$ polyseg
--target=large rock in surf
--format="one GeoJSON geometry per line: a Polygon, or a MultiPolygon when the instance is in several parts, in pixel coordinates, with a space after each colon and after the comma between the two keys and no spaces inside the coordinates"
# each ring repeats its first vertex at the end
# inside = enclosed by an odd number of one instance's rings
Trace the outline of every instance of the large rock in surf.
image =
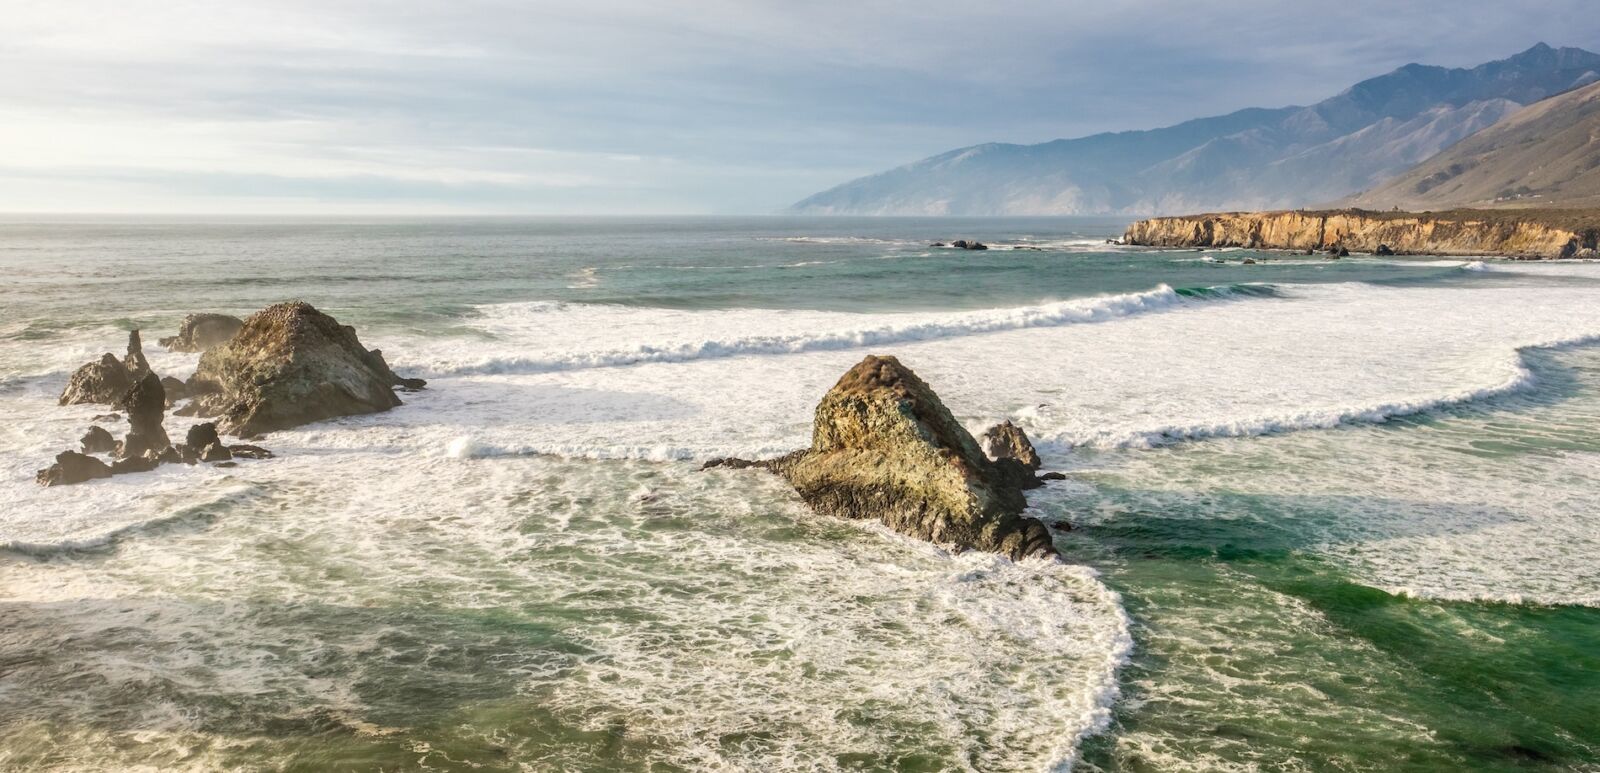
{"type": "Polygon", "coordinates": [[[72,451],[66,451],[57,455],[55,463],[48,468],[38,471],[35,481],[44,486],[68,485],[84,482],[88,480],[111,477],[112,473],[111,467],[94,457],[72,451]]]}
{"type": "Polygon", "coordinates": [[[1015,558],[1057,555],[1047,529],[1037,520],[1021,516],[1026,503],[1019,484],[986,457],[975,440],[922,380],[891,356],[869,356],[845,374],[816,408],[812,447],[765,464],[786,478],[809,505],[823,513],[852,519],[876,518],[898,532],[951,547],[996,552],[1015,558]]]}
{"type": "Polygon", "coordinates": [[[232,338],[243,327],[244,322],[238,318],[230,315],[211,313],[188,314],[182,321],[177,335],[160,338],[159,343],[171,351],[192,353],[203,352],[232,338]]]}
{"type": "Polygon", "coordinates": [[[232,338],[204,353],[190,385],[201,396],[194,414],[219,417],[221,430],[240,436],[250,436],[337,417],[385,411],[401,404],[392,387],[421,388],[423,381],[396,377],[378,352],[363,348],[353,329],[301,301],[272,305],[250,316],[232,338]]]}

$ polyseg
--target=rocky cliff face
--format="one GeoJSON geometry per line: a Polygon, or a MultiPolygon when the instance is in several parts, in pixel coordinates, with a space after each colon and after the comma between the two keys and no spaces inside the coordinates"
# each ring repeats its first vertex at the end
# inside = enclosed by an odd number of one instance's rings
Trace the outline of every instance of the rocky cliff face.
{"type": "Polygon", "coordinates": [[[1233,247],[1300,250],[1346,249],[1357,252],[1377,252],[1381,246],[1402,254],[1490,255],[1554,259],[1574,256],[1584,249],[1593,249],[1600,234],[1600,213],[1567,212],[1555,217],[1539,213],[1461,211],[1423,214],[1344,210],[1336,211],[1290,211],[1210,214],[1147,219],[1131,224],[1123,238],[1129,244],[1165,247],[1233,247]]]}
{"type": "Polygon", "coordinates": [[[900,533],[956,548],[997,552],[1014,558],[1057,555],[1050,536],[1040,521],[1020,515],[1026,504],[1020,481],[986,457],[976,441],[921,379],[891,356],[868,356],[844,375],[816,409],[812,447],[763,465],[785,477],[810,506],[822,513],[849,518],[876,518],[900,533]]]}

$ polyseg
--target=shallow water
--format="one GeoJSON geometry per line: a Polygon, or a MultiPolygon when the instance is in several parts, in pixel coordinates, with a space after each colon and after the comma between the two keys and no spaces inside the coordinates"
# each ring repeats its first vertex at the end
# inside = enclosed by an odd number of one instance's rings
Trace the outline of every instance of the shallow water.
{"type": "Polygon", "coordinates": [[[0,224],[0,497],[0,741],[0,768],[51,769],[1136,770],[1568,769],[1600,763],[1600,575],[1596,571],[1600,393],[1600,265],[1357,258],[1333,261],[1274,253],[1155,251],[1105,245],[1122,223],[1093,220],[741,219],[396,221],[12,222],[0,224]],[[105,409],[53,405],[68,372],[143,326],[156,370],[186,377],[195,359],[154,346],[188,310],[241,313],[297,296],[352,324],[402,372],[429,377],[431,387],[389,414],[341,419],[268,437],[279,458],[227,469],[174,467],[66,489],[38,489],[31,474],[105,409]],[[811,407],[838,375],[869,351],[901,356],[974,431],[1007,417],[1024,426],[1065,480],[1029,496],[1039,517],[1067,524],[1061,565],[952,555],[875,528],[813,516],[777,481],[755,472],[695,471],[710,456],[779,454],[807,442],[811,407]],[[927,247],[954,238],[983,239],[985,253],[927,247]]]}

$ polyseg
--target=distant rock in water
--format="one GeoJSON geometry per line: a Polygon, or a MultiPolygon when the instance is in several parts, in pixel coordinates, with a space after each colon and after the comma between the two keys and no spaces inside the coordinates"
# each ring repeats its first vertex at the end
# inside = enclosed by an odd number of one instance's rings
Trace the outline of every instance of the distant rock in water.
{"type": "Polygon", "coordinates": [[[869,356],[846,373],[817,406],[811,448],[763,464],[787,479],[808,505],[825,514],[854,519],[876,518],[900,533],[955,548],[995,552],[1014,558],[1057,555],[1048,530],[1037,520],[1021,516],[1026,503],[1017,479],[987,458],[974,439],[921,379],[891,356],[869,356]]]}
{"type": "Polygon", "coordinates": [[[211,313],[188,314],[182,322],[177,335],[161,338],[159,343],[170,351],[195,353],[203,352],[232,338],[243,327],[244,322],[238,318],[230,315],[211,313]]]}
{"type": "Polygon", "coordinates": [[[426,383],[419,379],[403,379],[392,372],[379,352],[363,348],[354,330],[301,301],[272,305],[250,316],[232,338],[204,353],[190,387],[199,397],[191,414],[220,417],[219,426],[225,432],[246,437],[337,417],[385,411],[401,404],[392,387],[420,388],[426,383]]]}
{"type": "Polygon", "coordinates": [[[46,486],[69,485],[96,479],[112,477],[112,468],[97,458],[73,451],[65,451],[56,456],[55,463],[37,473],[36,480],[40,485],[46,486]]]}
{"type": "Polygon", "coordinates": [[[965,240],[956,240],[949,245],[952,247],[967,250],[989,250],[988,246],[980,242],[976,241],[969,242],[965,240]]]}

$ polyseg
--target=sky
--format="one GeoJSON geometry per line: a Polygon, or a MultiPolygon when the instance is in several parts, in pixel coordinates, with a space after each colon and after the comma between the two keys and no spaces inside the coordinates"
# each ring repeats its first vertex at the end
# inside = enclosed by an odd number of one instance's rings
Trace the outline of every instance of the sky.
{"type": "Polygon", "coordinates": [[[0,0],[0,212],[346,214],[757,214],[774,212],[818,190],[953,148],[993,141],[1028,143],[1114,130],[1151,128],[1246,107],[1310,104],[1409,62],[1465,67],[1514,54],[1538,42],[1600,50],[1600,20],[1591,0],[1342,0],[1336,3],[1194,0],[785,1],[499,0],[271,0],[0,0]]]}

